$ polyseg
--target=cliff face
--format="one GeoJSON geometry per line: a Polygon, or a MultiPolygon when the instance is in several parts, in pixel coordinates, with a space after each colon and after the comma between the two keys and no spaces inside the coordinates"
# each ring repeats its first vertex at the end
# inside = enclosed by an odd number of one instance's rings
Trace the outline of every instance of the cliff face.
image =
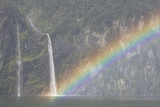
{"type": "Polygon", "coordinates": [[[11,12],[10,10],[5,10],[1,9],[0,12],[0,95],[8,95],[13,94],[15,93],[12,93],[16,91],[15,87],[16,81],[16,65],[15,60],[16,62],[16,30],[14,26],[15,26],[15,20],[14,16],[10,16],[11,12]]]}
{"type": "MultiPolygon", "coordinates": [[[[17,91],[17,61],[18,57],[17,42],[17,31],[16,26],[19,25],[20,31],[20,39],[21,45],[20,47],[22,55],[21,54],[22,60],[21,85],[22,95],[26,96],[29,95],[38,95],[49,91],[49,83],[50,79],[49,72],[49,63],[47,45],[47,37],[36,32],[30,25],[27,21],[26,16],[21,16],[18,10],[10,9],[1,9],[0,12],[0,95],[16,95],[17,91]]],[[[42,29],[43,27],[41,22],[38,23],[39,19],[38,19],[44,11],[39,10],[33,11],[35,13],[33,17],[38,28],[51,32],[50,35],[52,42],[54,62],[55,62],[56,81],[58,87],[60,86],[59,81],[63,79],[65,80],[62,75],[68,74],[71,69],[83,63],[82,59],[88,58],[98,50],[108,45],[109,43],[117,38],[121,38],[119,41],[119,45],[123,47],[128,47],[123,44],[128,35],[125,35],[126,32],[129,32],[135,29],[140,31],[144,27],[146,19],[150,19],[150,23],[155,29],[154,23],[160,23],[155,16],[151,17],[147,14],[138,14],[139,11],[131,17],[129,13],[122,12],[123,17],[117,15],[117,17],[112,19],[107,17],[112,17],[113,14],[107,13],[109,16],[101,14],[102,21],[105,16],[107,21],[98,23],[103,26],[100,30],[95,29],[89,24],[82,27],[83,22],[82,14],[75,15],[76,19],[74,23],[71,23],[72,20],[66,19],[70,23],[64,21],[63,16],[58,22],[53,24],[57,27],[52,27],[51,20],[47,20],[47,22],[43,25],[47,28],[42,29]],[[79,24],[81,28],[80,32],[76,29],[79,29],[79,24]],[[67,30],[65,28],[66,25],[69,26],[67,30]],[[62,29],[58,29],[60,25],[62,29]],[[72,30],[70,26],[74,28],[72,30]],[[63,22],[65,22],[63,27],[63,22]]],[[[147,96],[160,95],[160,74],[159,70],[160,66],[160,54],[159,39],[156,39],[143,46],[137,43],[137,49],[134,51],[125,53],[125,56],[114,64],[112,67],[104,69],[103,73],[101,73],[78,89],[75,94],[78,95],[107,95],[111,96],[115,95],[138,96],[147,96]]],[[[100,4],[92,2],[88,2],[87,6],[90,4],[94,11],[93,12],[97,11],[98,14],[101,12],[103,13],[106,7],[102,7],[94,10],[94,5],[102,5],[104,1],[100,1],[100,4]]],[[[63,12],[61,7],[59,11],[58,9],[53,16],[52,20],[58,20],[57,17],[61,16],[63,12]]],[[[93,17],[92,21],[100,15],[91,14],[95,17],[93,17]]],[[[73,2],[71,3],[69,2],[63,5],[67,5],[69,4],[74,6],[73,2]]],[[[92,13],[92,9],[88,9],[90,13],[87,14],[92,13]]],[[[83,7],[85,3],[82,2],[81,4],[83,7]]],[[[75,12],[79,12],[77,9],[75,12]]]]}
{"type": "MultiPolygon", "coordinates": [[[[116,95],[125,96],[159,96],[160,94],[160,74],[159,70],[160,62],[159,58],[160,60],[159,54],[160,56],[159,44],[158,46],[160,39],[158,38],[154,38],[153,40],[148,42],[144,45],[137,43],[137,47],[136,50],[130,52],[124,52],[125,56],[112,65],[111,67],[103,69],[102,73],[98,74],[95,78],[91,80],[80,88],[77,92],[76,94],[85,95],[105,95],[112,96],[116,95]]],[[[121,37],[120,41],[119,39],[119,44],[122,48],[127,47],[127,46],[123,44],[123,42],[128,35],[123,36],[127,30],[128,33],[130,29],[124,24],[123,28],[118,20],[113,22],[113,29],[117,28],[121,37]]],[[[144,16],[141,16],[141,17],[136,27],[132,27],[131,29],[136,29],[140,31],[144,26],[145,25],[144,16]]],[[[150,24],[155,31],[155,32],[159,33],[159,31],[156,31],[155,23],[159,23],[159,21],[157,17],[154,17],[150,18],[150,24]]],[[[129,24],[134,24],[134,21],[129,24]]],[[[98,71],[99,67],[97,67],[98,71]]]]}
{"type": "Polygon", "coordinates": [[[31,28],[28,27],[26,18],[24,16],[20,15],[19,11],[12,7],[7,7],[5,8],[0,10],[0,95],[4,96],[5,95],[12,95],[16,96],[17,95],[18,65],[18,38],[17,36],[19,32],[20,38],[20,47],[21,55],[22,69],[20,75],[21,95],[37,95],[44,91],[43,90],[47,91],[48,90],[49,80],[48,63],[48,59],[47,42],[45,37],[38,37],[36,33],[33,32],[31,28]],[[18,25],[20,29],[18,33],[17,26],[18,25]]]}
{"type": "MultiPolygon", "coordinates": [[[[76,91],[75,95],[105,95],[112,96],[116,95],[125,96],[155,96],[160,95],[160,72],[159,74],[160,59],[159,55],[160,55],[159,43],[160,39],[155,37],[152,41],[150,41],[144,45],[137,43],[137,47],[135,51],[124,52],[125,56],[119,60],[110,67],[108,68],[104,68],[102,72],[81,87],[76,91]]],[[[74,37],[73,41],[67,42],[67,39],[58,37],[53,39],[54,46],[59,48],[54,49],[55,55],[56,68],[56,72],[59,71],[63,72],[62,69],[65,68],[65,69],[70,68],[70,63],[72,63],[71,69],[74,65],[82,64],[81,63],[80,59],[85,57],[89,57],[97,50],[103,47],[108,45],[109,43],[108,35],[113,35],[113,32],[117,32],[118,35],[120,35],[119,45],[123,48],[128,47],[123,43],[129,35],[124,35],[128,32],[132,31],[133,29],[137,31],[141,31],[146,23],[145,19],[149,16],[138,16],[139,18],[135,23],[135,17],[131,18],[128,25],[125,20],[113,20],[111,27],[106,26],[104,31],[100,33],[94,32],[94,30],[87,28],[82,32],[78,35],[74,37]],[[74,63],[75,57],[80,63],[74,63]],[[63,66],[63,64],[66,65],[67,66],[63,66]],[[76,57],[74,55],[78,55],[76,57]]],[[[158,33],[156,30],[155,24],[159,23],[158,17],[152,16],[148,19],[150,19],[150,26],[158,33]]],[[[58,79],[64,79],[66,78],[61,78],[57,76],[58,79]]],[[[97,71],[98,69],[101,67],[97,67],[97,71]]]]}

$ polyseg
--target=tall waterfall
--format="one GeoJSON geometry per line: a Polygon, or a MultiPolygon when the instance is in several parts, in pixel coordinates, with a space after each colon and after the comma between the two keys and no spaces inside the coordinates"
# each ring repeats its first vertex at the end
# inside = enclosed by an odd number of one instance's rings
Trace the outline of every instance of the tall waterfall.
{"type": "Polygon", "coordinates": [[[52,48],[51,41],[49,34],[45,33],[47,35],[48,43],[48,48],[49,56],[49,60],[50,74],[50,92],[51,96],[53,96],[57,94],[56,89],[55,75],[54,61],[53,58],[53,52],[52,48]]]}
{"type": "MultiPolygon", "coordinates": [[[[55,72],[54,64],[53,53],[51,42],[51,41],[50,37],[48,33],[44,33],[42,34],[47,35],[48,45],[49,60],[49,64],[50,74],[50,95],[52,96],[56,96],[57,93],[56,89],[56,85],[55,72]]],[[[30,19],[27,15],[27,18],[32,28],[37,32],[41,34],[43,33],[39,31],[33,24],[31,18],[30,19]]]]}
{"type": "Polygon", "coordinates": [[[18,48],[18,59],[17,63],[18,67],[17,76],[17,96],[20,97],[21,95],[21,77],[22,65],[21,58],[21,54],[20,45],[21,47],[20,41],[19,30],[19,26],[17,22],[17,34],[18,48]]]}

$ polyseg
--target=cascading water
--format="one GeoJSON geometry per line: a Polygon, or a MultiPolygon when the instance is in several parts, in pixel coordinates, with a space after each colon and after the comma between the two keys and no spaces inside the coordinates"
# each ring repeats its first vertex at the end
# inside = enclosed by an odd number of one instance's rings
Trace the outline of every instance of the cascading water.
{"type": "Polygon", "coordinates": [[[50,74],[50,92],[51,96],[57,95],[56,94],[56,88],[55,75],[54,63],[53,56],[53,52],[52,48],[51,41],[49,34],[45,33],[47,35],[48,43],[48,48],[49,56],[49,60],[50,74]]]}
{"type": "Polygon", "coordinates": [[[19,30],[19,26],[17,22],[17,34],[18,48],[18,59],[17,63],[18,67],[17,76],[17,96],[20,97],[21,95],[21,77],[22,65],[21,58],[21,54],[20,45],[21,47],[20,41],[19,30]]]}
{"type": "Polygon", "coordinates": [[[31,26],[35,31],[41,34],[43,33],[39,31],[33,24],[31,18],[30,19],[27,15],[27,19],[28,19],[31,26]]]}
{"type": "Polygon", "coordinates": [[[56,96],[57,94],[56,90],[56,86],[55,71],[54,65],[53,52],[51,42],[51,41],[50,37],[48,33],[43,33],[38,30],[33,24],[31,18],[30,19],[27,15],[27,19],[28,19],[31,26],[35,31],[41,34],[47,35],[48,45],[49,58],[49,62],[50,76],[50,95],[52,96],[56,96]]]}

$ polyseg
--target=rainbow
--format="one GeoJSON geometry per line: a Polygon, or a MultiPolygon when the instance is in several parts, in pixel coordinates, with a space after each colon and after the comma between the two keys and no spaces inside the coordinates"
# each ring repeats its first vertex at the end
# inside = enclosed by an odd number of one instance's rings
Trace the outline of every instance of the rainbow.
{"type": "MultiPolygon", "coordinates": [[[[154,23],[154,29],[153,26],[150,22],[154,20],[152,19],[149,20],[145,22],[147,23],[144,25],[142,30],[132,30],[132,32],[126,33],[124,36],[124,37],[128,37],[122,42],[128,47],[125,47],[125,49],[121,46],[119,42],[120,40],[120,38],[115,40],[107,45],[108,46],[104,48],[99,50],[99,51],[91,56],[91,57],[84,59],[80,65],[72,70],[71,71],[73,72],[66,76],[65,74],[64,79],[66,80],[64,80],[59,83],[60,85],[58,89],[58,94],[63,95],[73,95],[81,86],[85,84],[90,80],[100,73],[105,71],[103,69],[109,68],[111,66],[120,59],[125,56],[126,52],[131,52],[136,50],[139,43],[142,47],[143,46],[150,41],[151,41],[156,38],[159,38],[160,34],[159,30],[160,32],[160,23],[154,23]],[[124,51],[125,50],[125,53],[124,51]]],[[[159,18],[160,18],[159,16],[155,15],[159,18]]]]}

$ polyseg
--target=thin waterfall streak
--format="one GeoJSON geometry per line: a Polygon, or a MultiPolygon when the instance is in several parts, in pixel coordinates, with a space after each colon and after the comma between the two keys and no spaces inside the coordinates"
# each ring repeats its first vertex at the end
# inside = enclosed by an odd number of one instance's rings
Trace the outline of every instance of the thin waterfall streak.
{"type": "Polygon", "coordinates": [[[48,43],[48,48],[49,56],[49,60],[50,74],[50,90],[51,96],[56,96],[57,94],[56,88],[56,84],[55,80],[56,82],[55,75],[55,70],[54,66],[53,53],[51,41],[49,34],[45,33],[47,35],[48,43]]]}
{"type": "Polygon", "coordinates": [[[28,15],[27,18],[28,19],[30,24],[35,31],[41,34],[43,33],[41,32],[33,25],[32,21],[29,17],[28,15]]]}
{"type": "Polygon", "coordinates": [[[17,34],[18,48],[18,59],[17,64],[18,68],[17,75],[17,96],[20,97],[21,95],[21,77],[22,65],[21,58],[21,54],[20,45],[21,47],[20,41],[19,30],[19,26],[17,21],[17,34]]]}

